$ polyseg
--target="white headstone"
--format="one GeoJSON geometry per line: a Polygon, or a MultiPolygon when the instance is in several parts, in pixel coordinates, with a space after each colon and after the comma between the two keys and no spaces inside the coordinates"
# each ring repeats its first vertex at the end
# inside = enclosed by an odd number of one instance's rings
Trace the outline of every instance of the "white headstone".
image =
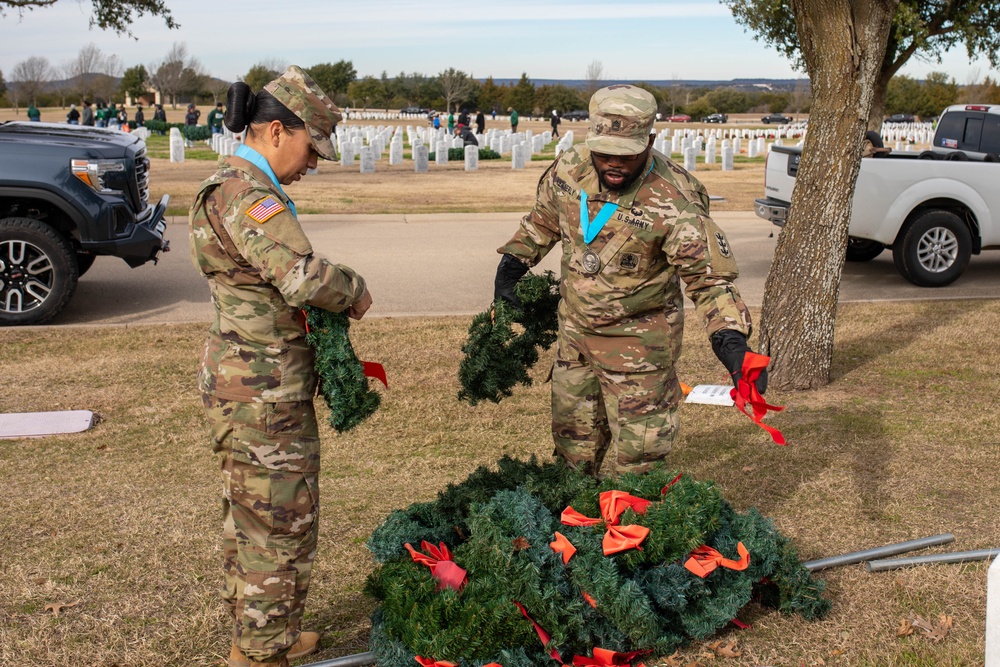
{"type": "Polygon", "coordinates": [[[375,149],[371,146],[366,146],[361,148],[360,159],[360,173],[364,174],[375,173],[375,149]]]}
{"type": "Polygon", "coordinates": [[[340,160],[341,166],[354,166],[354,154],[352,144],[349,142],[344,142],[340,155],[340,160]]]}
{"type": "Polygon", "coordinates": [[[722,171],[730,171],[734,170],[733,157],[734,157],[733,148],[725,141],[722,150],[722,171]]]}
{"type": "Polygon", "coordinates": [[[684,150],[684,167],[687,171],[692,172],[696,170],[696,151],[694,147],[689,147],[684,150]]]}
{"type": "Polygon", "coordinates": [[[389,165],[401,164],[403,161],[403,144],[401,140],[393,140],[390,145],[389,156],[389,165]]]}
{"type": "Polygon", "coordinates": [[[465,171],[474,171],[478,169],[478,156],[479,148],[475,145],[469,145],[464,148],[465,171]]]}
{"type": "Polygon", "coordinates": [[[185,142],[183,138],[180,134],[178,128],[171,128],[169,143],[170,163],[183,163],[185,155],[185,142]]]}
{"type": "Polygon", "coordinates": [[[416,173],[427,173],[429,166],[428,154],[429,152],[427,146],[423,145],[419,145],[413,149],[413,156],[416,173]]]}
{"type": "Polygon", "coordinates": [[[439,165],[447,165],[449,157],[448,153],[451,143],[447,140],[439,140],[435,148],[435,163],[439,165]]]}
{"type": "Polygon", "coordinates": [[[716,156],[716,144],[713,138],[706,146],[705,155],[705,164],[714,164],[716,156]]]}
{"type": "Polygon", "coordinates": [[[512,165],[512,169],[523,169],[525,166],[525,150],[522,149],[521,145],[515,145],[511,147],[512,165]]]}
{"type": "Polygon", "coordinates": [[[988,571],[987,590],[985,657],[985,667],[1000,667],[1000,557],[994,559],[988,571]]]}
{"type": "Polygon", "coordinates": [[[747,157],[752,159],[757,157],[757,147],[758,145],[756,139],[751,139],[748,143],[748,148],[747,157]]]}

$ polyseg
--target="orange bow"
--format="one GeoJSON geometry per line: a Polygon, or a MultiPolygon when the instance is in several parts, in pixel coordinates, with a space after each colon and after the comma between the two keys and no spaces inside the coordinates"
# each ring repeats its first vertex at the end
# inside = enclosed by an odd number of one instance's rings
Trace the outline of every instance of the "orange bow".
{"type": "Polygon", "coordinates": [[[743,543],[739,542],[736,547],[740,557],[739,561],[726,559],[720,552],[709,546],[704,545],[692,551],[690,557],[684,564],[685,568],[697,576],[704,578],[720,566],[737,571],[744,571],[750,564],[750,555],[743,543]]]}
{"type": "Polygon", "coordinates": [[[613,490],[600,493],[601,519],[586,517],[568,506],[561,515],[561,521],[564,525],[577,526],[593,526],[603,521],[608,527],[602,543],[605,556],[638,547],[649,534],[649,529],[639,525],[619,526],[620,515],[629,507],[639,514],[643,514],[652,502],[617,490],[613,490]]]}
{"type": "Polygon", "coordinates": [[[619,653],[609,650],[595,647],[593,650],[593,658],[578,655],[573,657],[573,666],[594,666],[607,667],[619,665],[631,665],[631,663],[637,656],[650,652],[648,651],[638,651],[626,653],[619,653]]]}
{"type": "Polygon", "coordinates": [[[775,406],[768,404],[758,390],[756,385],[756,381],[769,362],[770,357],[747,351],[744,356],[741,376],[737,382],[737,387],[731,390],[730,394],[737,408],[752,419],[759,426],[770,434],[774,442],[780,445],[785,445],[786,441],[779,430],[761,422],[768,411],[782,411],[785,406],[775,406]],[[748,402],[752,412],[747,411],[748,402]]]}
{"type": "Polygon", "coordinates": [[[437,661],[419,656],[415,656],[415,660],[424,667],[457,667],[456,663],[444,661],[437,661]]]}
{"type": "MultiPolygon", "coordinates": [[[[551,637],[528,613],[525,607],[515,600],[514,602],[525,618],[531,622],[544,647],[546,645],[550,642],[551,637]]],[[[549,651],[549,656],[562,664],[562,659],[560,654],[557,649],[554,648],[549,651]]]]}
{"type": "Polygon", "coordinates": [[[467,577],[466,571],[453,562],[451,553],[444,542],[440,542],[440,549],[425,541],[421,541],[421,548],[430,553],[430,556],[418,552],[408,543],[403,545],[409,552],[414,562],[426,565],[430,568],[432,575],[439,583],[439,588],[447,587],[458,591],[466,583],[467,577]]]}
{"type": "Polygon", "coordinates": [[[577,551],[574,545],[572,545],[566,537],[557,531],[553,534],[555,535],[555,540],[549,544],[550,548],[555,552],[562,555],[563,564],[567,564],[571,558],[577,551]]]}

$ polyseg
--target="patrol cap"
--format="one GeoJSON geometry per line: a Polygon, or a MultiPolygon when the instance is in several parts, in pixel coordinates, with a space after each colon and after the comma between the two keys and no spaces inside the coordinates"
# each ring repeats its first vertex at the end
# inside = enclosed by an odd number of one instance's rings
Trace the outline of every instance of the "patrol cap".
{"type": "Polygon", "coordinates": [[[336,148],[330,138],[335,126],[342,118],[340,110],[336,105],[322,90],[309,75],[298,66],[292,65],[283,74],[266,85],[263,90],[267,91],[305,123],[312,144],[321,158],[329,160],[337,160],[336,148]]]}
{"type": "Polygon", "coordinates": [[[648,91],[632,85],[618,84],[600,89],[592,95],[589,106],[590,122],[590,130],[586,139],[586,144],[589,149],[595,152],[613,155],[631,155],[643,152],[648,145],[648,139],[653,127],[657,106],[654,98],[648,91]]]}

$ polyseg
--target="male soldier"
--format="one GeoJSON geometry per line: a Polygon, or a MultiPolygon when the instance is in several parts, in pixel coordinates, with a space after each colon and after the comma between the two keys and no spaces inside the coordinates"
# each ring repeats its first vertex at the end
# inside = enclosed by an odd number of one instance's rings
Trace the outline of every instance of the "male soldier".
{"type": "MultiPolygon", "coordinates": [[[[614,85],[597,91],[590,100],[590,131],[585,142],[561,154],[540,179],[535,205],[513,237],[498,252],[504,254],[496,274],[495,295],[518,305],[512,287],[559,241],[562,245],[559,333],[552,377],[552,429],[557,453],[571,465],[596,476],[645,471],[668,454],[678,429],[677,406],[682,396],[674,366],[680,352],[684,309],[682,287],[706,323],[714,351],[729,371],[738,379],[751,327],[750,315],[733,282],[738,273],[732,250],[722,230],[708,216],[709,200],[701,183],[652,147],[656,100],[646,91],[630,85],[614,85]]],[[[764,374],[757,389],[767,387],[764,374]]]]}

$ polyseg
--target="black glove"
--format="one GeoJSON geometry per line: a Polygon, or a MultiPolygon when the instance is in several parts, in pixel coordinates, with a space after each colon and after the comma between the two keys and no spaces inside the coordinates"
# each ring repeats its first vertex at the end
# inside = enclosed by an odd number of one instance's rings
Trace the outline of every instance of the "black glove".
{"type": "MultiPolygon", "coordinates": [[[[747,343],[746,336],[739,331],[728,329],[722,329],[711,336],[711,342],[713,350],[718,358],[732,375],[734,386],[738,386],[738,381],[741,377],[744,357],[746,352],[752,351],[747,343]]],[[[768,380],[766,367],[761,372],[754,384],[761,395],[765,393],[768,380]]]]}
{"type": "Polygon", "coordinates": [[[509,254],[504,254],[498,266],[495,279],[494,300],[503,299],[520,311],[521,306],[514,289],[519,280],[528,272],[529,267],[519,259],[509,254]]]}

